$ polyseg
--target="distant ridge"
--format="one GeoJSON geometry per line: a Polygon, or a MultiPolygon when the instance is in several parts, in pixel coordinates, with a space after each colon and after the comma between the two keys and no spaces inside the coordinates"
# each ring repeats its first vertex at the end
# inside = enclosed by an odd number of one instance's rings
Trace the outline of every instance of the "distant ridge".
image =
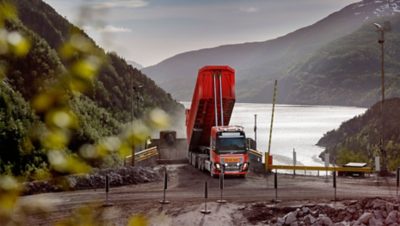
{"type": "MultiPolygon", "coordinates": [[[[372,22],[381,21],[385,18],[397,18],[400,13],[400,0],[383,1],[379,0],[365,0],[350,5],[309,26],[300,29],[281,37],[269,41],[227,45],[182,53],[167,59],[156,65],[144,68],[143,71],[179,100],[188,100],[192,94],[196,73],[199,68],[208,64],[226,64],[236,69],[237,73],[237,91],[238,101],[247,102],[271,102],[273,80],[279,79],[279,95],[278,99],[281,103],[300,104],[324,104],[369,106],[374,103],[376,99],[357,100],[353,95],[342,95],[342,89],[338,89],[338,93],[329,92],[330,98],[326,99],[316,98],[326,87],[314,87],[316,92],[311,93],[303,88],[307,85],[301,82],[307,79],[307,73],[311,74],[312,68],[307,68],[308,60],[314,56],[320,54],[321,50],[334,41],[356,32],[364,25],[370,28],[368,34],[372,38],[377,38],[373,27],[369,26],[372,22]],[[301,71],[303,77],[298,79],[299,68],[307,69],[301,71]],[[301,95],[302,99],[296,98],[296,95],[301,95]],[[337,94],[338,98],[334,98],[337,94]]],[[[330,66],[341,67],[341,62],[330,61],[320,62],[325,64],[317,66],[330,66]]],[[[368,72],[371,76],[379,76],[372,70],[368,72]]],[[[319,76],[330,76],[330,73],[320,75],[312,75],[312,77],[319,76]]],[[[370,91],[375,92],[378,87],[374,86],[370,91]]],[[[357,93],[356,97],[361,96],[365,93],[357,93]]],[[[343,70],[343,75],[351,75],[343,70]]],[[[369,42],[364,44],[378,46],[369,42]]],[[[331,86],[340,85],[332,83],[331,86]]],[[[366,65],[372,63],[368,61],[366,65]]]]}

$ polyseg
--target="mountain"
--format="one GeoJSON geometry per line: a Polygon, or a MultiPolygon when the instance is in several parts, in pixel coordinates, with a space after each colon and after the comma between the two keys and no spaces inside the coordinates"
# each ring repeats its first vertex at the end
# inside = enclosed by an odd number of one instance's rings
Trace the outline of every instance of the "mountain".
{"type": "MultiPolygon", "coordinates": [[[[380,100],[381,84],[381,51],[380,46],[377,42],[378,35],[369,22],[359,29],[351,34],[334,41],[326,45],[313,53],[305,62],[294,67],[290,73],[297,75],[291,81],[293,85],[291,92],[287,97],[288,100],[298,103],[315,104],[326,103],[338,105],[368,106],[380,100]]],[[[386,21],[390,21],[391,27],[391,31],[385,33],[385,93],[386,97],[400,97],[400,64],[398,60],[400,57],[400,25],[400,15],[386,17],[376,21],[382,25],[386,21]]]]}
{"type": "Polygon", "coordinates": [[[140,64],[134,61],[128,60],[127,63],[131,65],[133,67],[139,70],[143,69],[143,66],[140,64]]]}
{"type": "MultiPolygon", "coordinates": [[[[94,143],[104,136],[118,135],[123,125],[134,118],[142,117],[147,110],[158,107],[172,114],[183,111],[182,106],[144,74],[130,65],[115,53],[107,53],[102,49],[79,28],[71,24],[47,4],[40,0],[14,0],[10,2],[15,6],[18,13],[18,19],[3,21],[4,17],[0,16],[0,33],[5,35],[17,32],[30,41],[30,50],[24,57],[17,57],[7,53],[7,48],[0,50],[0,173],[12,173],[17,175],[32,172],[36,167],[40,168],[48,166],[47,156],[39,142],[28,138],[32,136],[36,136],[33,128],[40,130],[48,119],[31,108],[32,101],[38,94],[54,84],[66,70],[70,63],[59,51],[60,47],[69,40],[72,34],[78,34],[95,46],[93,51],[106,60],[99,72],[97,78],[92,82],[90,91],[80,96],[65,94],[69,108],[73,110],[79,122],[79,127],[72,133],[67,135],[72,137],[67,149],[73,153],[77,153],[82,144],[94,143]],[[133,106],[133,116],[130,110],[133,106]],[[4,71],[4,64],[8,69],[4,71]],[[6,77],[2,78],[5,71],[6,77]]],[[[0,40],[3,46],[3,35],[0,40]]],[[[76,58],[80,57],[75,54],[76,58]]]]}
{"type": "MultiPolygon", "coordinates": [[[[154,66],[144,68],[143,71],[179,100],[189,100],[192,95],[196,73],[205,64],[228,64],[237,70],[237,95],[238,101],[247,102],[271,102],[273,80],[278,79],[280,84],[278,100],[282,103],[300,103],[294,96],[291,91],[299,85],[296,80],[291,80],[298,75],[294,73],[293,68],[305,63],[305,59],[309,59],[314,53],[333,41],[351,34],[356,31],[362,26],[383,17],[398,15],[400,11],[400,0],[385,1],[377,0],[366,0],[350,5],[309,26],[295,31],[279,38],[262,42],[256,42],[221,46],[214,48],[204,49],[182,53],[167,59],[154,66]]],[[[323,101],[318,104],[334,104],[323,101]]],[[[305,98],[301,103],[308,103],[305,98]]]]}
{"type": "MultiPolygon", "coordinates": [[[[331,156],[336,157],[337,163],[342,164],[350,162],[366,162],[373,166],[374,157],[380,153],[379,145],[380,143],[382,123],[380,107],[382,102],[377,102],[363,114],[355,117],[343,123],[338,129],[327,132],[318,142],[317,144],[326,148],[325,152],[329,152],[331,156]]],[[[384,106],[384,149],[387,153],[387,164],[389,169],[392,170],[396,169],[400,163],[400,116],[398,113],[400,110],[400,98],[385,99],[384,106]]]]}

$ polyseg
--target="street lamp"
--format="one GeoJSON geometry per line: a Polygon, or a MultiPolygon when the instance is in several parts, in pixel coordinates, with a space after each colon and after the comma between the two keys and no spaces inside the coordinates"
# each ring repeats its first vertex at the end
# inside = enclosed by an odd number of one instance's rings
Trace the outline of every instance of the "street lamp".
{"type": "MultiPolygon", "coordinates": [[[[385,91],[384,68],[384,46],[385,38],[384,40],[385,34],[385,26],[383,26],[377,23],[372,24],[377,28],[377,32],[380,33],[380,38],[379,36],[378,43],[380,44],[381,48],[381,102],[380,107],[381,127],[380,150],[382,158],[382,167],[381,174],[386,174],[387,172],[387,167],[386,162],[387,158],[387,154],[384,148],[384,111],[385,91]]],[[[390,27],[390,24],[385,22],[385,25],[389,25],[390,27]]]]}
{"type": "Polygon", "coordinates": [[[381,104],[383,105],[385,97],[384,76],[384,41],[385,28],[379,24],[378,23],[374,23],[374,25],[377,29],[377,33],[378,31],[380,34],[380,38],[379,36],[378,42],[381,46],[381,85],[382,87],[381,92],[382,100],[381,104]]]}

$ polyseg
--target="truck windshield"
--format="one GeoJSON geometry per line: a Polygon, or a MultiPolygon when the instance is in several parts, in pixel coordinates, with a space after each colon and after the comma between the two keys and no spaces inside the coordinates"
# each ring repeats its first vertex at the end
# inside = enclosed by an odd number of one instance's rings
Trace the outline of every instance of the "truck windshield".
{"type": "Polygon", "coordinates": [[[216,148],[218,152],[223,153],[242,153],[246,152],[246,145],[245,138],[241,137],[235,138],[221,138],[221,137],[217,140],[217,144],[216,148]]]}

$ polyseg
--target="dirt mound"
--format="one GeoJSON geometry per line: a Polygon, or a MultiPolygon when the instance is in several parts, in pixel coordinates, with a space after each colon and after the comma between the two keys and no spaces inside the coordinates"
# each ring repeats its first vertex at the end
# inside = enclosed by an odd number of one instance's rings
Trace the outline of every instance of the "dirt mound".
{"type": "Polygon", "coordinates": [[[58,178],[48,181],[38,181],[28,182],[24,184],[24,194],[26,195],[38,193],[63,191],[70,190],[90,189],[99,188],[104,188],[106,177],[107,174],[109,177],[110,186],[118,186],[151,182],[159,180],[161,179],[160,172],[148,167],[130,166],[113,169],[102,169],[96,170],[89,174],[77,175],[72,175],[58,178]]]}

